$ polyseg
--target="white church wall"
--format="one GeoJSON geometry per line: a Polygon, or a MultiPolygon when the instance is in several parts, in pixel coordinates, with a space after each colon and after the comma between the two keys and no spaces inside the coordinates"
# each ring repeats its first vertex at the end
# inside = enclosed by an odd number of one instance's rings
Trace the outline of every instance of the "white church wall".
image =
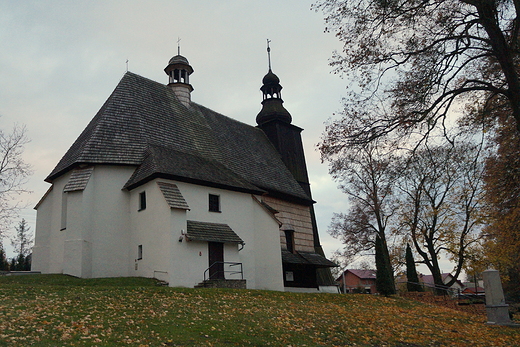
{"type": "MultiPolygon", "coordinates": [[[[228,243],[224,245],[224,258],[226,262],[235,263],[241,263],[241,254],[238,250],[242,246],[238,244],[234,244],[228,243]]],[[[242,276],[237,272],[241,269],[237,266],[232,264],[225,264],[224,269],[226,272],[226,279],[230,279],[237,280],[242,279],[243,273],[242,276]]]]}
{"type": "Polygon", "coordinates": [[[92,277],[110,277],[129,276],[129,261],[128,252],[130,241],[130,193],[121,189],[134,171],[134,167],[97,165],[87,186],[92,185],[94,197],[92,204],[91,224],[92,256],[92,277]]]}
{"type": "Polygon", "coordinates": [[[265,209],[252,199],[254,212],[253,233],[255,240],[255,247],[254,252],[257,252],[256,261],[256,270],[255,277],[256,289],[270,289],[284,291],[281,252],[279,242],[279,224],[265,209]]]}
{"type": "MultiPolygon", "coordinates": [[[[84,277],[104,277],[133,276],[154,277],[167,280],[171,286],[192,287],[204,279],[204,272],[209,266],[207,242],[178,240],[186,228],[186,220],[228,224],[244,241],[245,247],[239,252],[240,244],[224,244],[224,261],[243,263],[244,278],[248,288],[283,290],[283,286],[278,224],[266,210],[251,198],[250,194],[230,191],[180,182],[175,182],[190,207],[188,211],[170,208],[154,180],[129,192],[121,189],[135,168],[122,166],[105,166],[97,165],[84,191],[66,193],[67,210],[66,229],[62,230],[62,211],[63,189],[69,178],[69,173],[55,180],[53,189],[41,202],[38,207],[37,235],[34,258],[34,270],[50,273],[64,273],[84,277]],[[209,194],[219,195],[221,212],[209,212],[209,194]],[[139,194],[142,190],[146,192],[146,210],[139,211],[139,194]],[[142,245],[142,259],[137,260],[138,245],[142,245]]],[[[240,278],[236,275],[228,278],[240,278]]]]}
{"type": "Polygon", "coordinates": [[[207,248],[207,243],[203,242],[187,242],[186,237],[181,238],[182,234],[186,232],[186,211],[178,209],[171,209],[169,216],[170,218],[170,225],[172,236],[170,240],[170,255],[169,259],[170,263],[169,280],[169,285],[175,287],[192,287],[202,281],[200,274],[204,271],[207,260],[205,260],[205,251],[207,248]]]}
{"type": "MultiPolygon", "coordinates": [[[[208,243],[201,241],[188,241],[184,237],[180,243],[178,237],[172,237],[172,252],[171,263],[170,286],[177,287],[193,287],[204,280],[205,271],[209,268],[209,264],[208,243]]],[[[241,262],[238,252],[238,244],[224,244],[224,262],[241,262]]],[[[184,213],[182,210],[172,210],[172,216],[174,220],[181,221],[184,213]]],[[[242,279],[238,274],[231,275],[227,272],[226,279],[242,279]]],[[[179,230],[180,223],[174,223],[174,230],[179,230]]],[[[226,265],[224,270],[230,270],[230,266],[226,265]]],[[[209,276],[208,272],[206,275],[209,276]]]]}
{"type": "Polygon", "coordinates": [[[91,207],[92,203],[91,198],[93,190],[92,185],[86,187],[85,191],[75,191],[67,193],[67,223],[65,231],[63,269],[63,273],[78,277],[89,278],[92,276],[91,238],[90,237],[92,214],[91,207]]]}
{"type": "Polygon", "coordinates": [[[65,178],[58,181],[60,182],[54,182],[54,190],[56,193],[54,196],[52,210],[53,213],[50,233],[52,242],[50,246],[50,254],[49,273],[63,273],[64,239],[65,241],[66,229],[62,228],[63,213],[67,214],[67,201],[66,199],[67,195],[63,191],[65,185],[68,180],[70,175],[68,173],[65,178]]]}
{"type": "Polygon", "coordinates": [[[54,189],[50,189],[38,204],[37,209],[37,220],[35,234],[35,242],[33,247],[31,271],[39,271],[43,273],[50,273],[50,249],[52,240],[51,235],[53,209],[53,200],[55,197],[55,193],[54,189]]]}
{"type": "MultiPolygon", "coordinates": [[[[170,276],[170,286],[192,287],[204,280],[204,272],[209,266],[208,242],[196,241],[189,241],[184,237],[182,242],[178,241],[181,234],[181,230],[186,233],[187,221],[188,220],[216,223],[224,223],[230,225],[225,220],[225,209],[229,209],[226,202],[223,206],[223,201],[227,200],[228,191],[180,182],[174,182],[178,187],[181,193],[185,199],[190,209],[188,211],[172,209],[171,215],[173,236],[171,246],[172,258],[171,256],[172,268],[172,272],[170,276]],[[221,212],[209,212],[209,193],[220,196],[221,208],[221,212]]],[[[236,261],[237,257],[237,245],[225,245],[224,250],[224,261],[236,261]]]]}
{"type": "Polygon", "coordinates": [[[94,170],[84,191],[62,192],[70,177],[71,171],[54,180],[52,191],[44,197],[38,206],[36,230],[35,253],[33,260],[33,270],[45,273],[64,273],[80,277],[101,277],[124,276],[128,275],[127,239],[129,235],[128,226],[129,226],[128,193],[120,190],[134,171],[133,167],[97,165],[94,170]]]}
{"type": "Polygon", "coordinates": [[[208,246],[207,242],[195,241],[186,241],[185,239],[181,242],[172,238],[172,252],[171,263],[170,286],[177,287],[193,287],[204,280],[204,272],[208,267],[208,246]]]}
{"type": "MultiPolygon", "coordinates": [[[[237,245],[225,245],[224,261],[239,262],[243,263],[244,279],[246,279],[248,288],[260,289],[283,290],[278,224],[260,205],[253,200],[250,194],[231,191],[215,188],[201,186],[180,182],[176,183],[191,209],[186,214],[188,220],[228,224],[246,244],[239,253],[237,245]],[[220,212],[209,212],[209,194],[219,195],[220,199],[220,212]]],[[[197,245],[193,242],[187,242],[184,250],[186,262],[193,257],[201,259],[204,265],[202,272],[208,267],[207,242],[203,246],[197,245]]],[[[196,264],[188,264],[184,267],[191,267],[196,272],[200,271],[200,261],[196,261],[196,264]]]]}
{"type": "Polygon", "coordinates": [[[54,180],[53,183],[53,189],[40,202],[37,208],[37,216],[35,246],[32,263],[33,261],[32,269],[46,273],[63,273],[64,249],[64,243],[66,232],[64,228],[64,219],[67,215],[67,197],[63,190],[70,176],[70,172],[54,180]]]}
{"type": "Polygon", "coordinates": [[[133,265],[131,272],[133,276],[139,276],[159,279],[168,281],[168,276],[170,264],[170,248],[172,232],[171,227],[170,208],[155,181],[151,181],[135,189],[130,192],[130,203],[131,227],[132,233],[130,249],[131,265],[133,265]],[[140,207],[140,194],[144,193],[146,198],[146,208],[141,210],[140,207]]]}

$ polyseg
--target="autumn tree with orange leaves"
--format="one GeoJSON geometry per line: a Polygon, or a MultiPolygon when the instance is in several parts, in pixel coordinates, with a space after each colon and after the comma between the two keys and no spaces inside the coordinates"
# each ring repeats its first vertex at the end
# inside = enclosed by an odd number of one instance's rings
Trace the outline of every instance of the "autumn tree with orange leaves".
{"type": "Polygon", "coordinates": [[[506,117],[507,113],[501,112],[500,125],[493,129],[493,145],[496,151],[486,159],[486,172],[485,179],[486,199],[488,203],[488,224],[484,231],[484,235],[487,241],[483,247],[487,257],[486,261],[499,269],[505,276],[505,291],[509,298],[520,302],[520,172],[520,134],[516,131],[514,123],[510,117],[506,117]]]}
{"type": "Polygon", "coordinates": [[[334,0],[319,0],[312,8],[325,14],[326,31],[334,32],[343,45],[343,49],[333,55],[331,64],[335,72],[348,78],[348,95],[344,100],[343,117],[329,125],[328,130],[335,128],[335,133],[342,133],[337,139],[337,147],[369,142],[380,137],[392,137],[398,141],[417,140],[434,132],[446,128],[462,105],[477,100],[482,104],[499,95],[506,101],[517,130],[520,131],[520,66],[519,62],[520,0],[362,0],[356,1],[334,0]],[[490,64],[497,67],[491,72],[488,68],[490,64]]]}
{"type": "Polygon", "coordinates": [[[349,79],[342,117],[327,124],[324,136],[329,139],[329,150],[338,153],[351,147],[382,140],[416,149],[434,135],[443,135],[449,138],[450,128],[458,125],[455,119],[491,133],[494,143],[489,150],[495,153],[486,160],[486,201],[489,205],[485,235],[488,241],[481,257],[475,256],[473,260],[490,262],[509,275],[511,283],[520,283],[519,235],[520,209],[520,91],[520,0],[319,0],[312,8],[325,14],[326,32],[334,32],[343,45],[343,50],[334,53],[331,64],[335,72],[349,79]]]}

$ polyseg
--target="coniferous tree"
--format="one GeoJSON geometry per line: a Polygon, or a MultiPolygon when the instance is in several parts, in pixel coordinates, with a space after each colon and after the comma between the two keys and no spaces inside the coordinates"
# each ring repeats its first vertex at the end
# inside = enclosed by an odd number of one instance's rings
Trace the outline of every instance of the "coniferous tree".
{"type": "Polygon", "coordinates": [[[419,281],[415,266],[415,262],[413,256],[410,245],[407,243],[406,252],[406,262],[407,284],[407,288],[408,292],[419,292],[424,291],[419,283],[419,281]]]}
{"type": "Polygon", "coordinates": [[[24,271],[25,257],[23,254],[17,254],[19,255],[15,258],[16,264],[16,271],[24,271]]]}
{"type": "Polygon", "coordinates": [[[384,250],[384,246],[382,240],[377,235],[375,246],[376,272],[376,288],[380,294],[387,296],[390,295],[395,294],[395,287],[391,269],[390,269],[388,264],[390,263],[387,258],[387,254],[384,250]]]}
{"type": "Polygon", "coordinates": [[[11,239],[11,243],[18,255],[13,258],[11,262],[11,271],[30,271],[30,259],[31,258],[27,259],[32,252],[32,247],[34,243],[34,239],[29,226],[23,218],[16,228],[16,233],[11,239]]]}
{"type": "Polygon", "coordinates": [[[5,254],[5,252],[2,245],[0,243],[0,271],[7,271],[9,268],[9,264],[5,254]]]}
{"type": "Polygon", "coordinates": [[[25,256],[23,270],[26,271],[31,271],[32,255],[32,253],[28,254],[30,255],[25,256]]]}
{"type": "Polygon", "coordinates": [[[26,219],[22,219],[16,228],[15,226],[16,233],[12,239],[11,238],[11,243],[17,253],[20,255],[26,256],[32,252],[32,247],[34,243],[34,238],[29,226],[25,220],[26,219]]]}

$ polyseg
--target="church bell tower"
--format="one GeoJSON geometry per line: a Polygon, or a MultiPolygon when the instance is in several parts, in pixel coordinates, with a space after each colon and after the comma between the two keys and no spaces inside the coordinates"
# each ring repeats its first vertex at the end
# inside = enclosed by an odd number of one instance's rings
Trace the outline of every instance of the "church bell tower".
{"type": "MultiPolygon", "coordinates": [[[[255,119],[259,128],[263,131],[280,154],[282,160],[294,177],[311,200],[312,197],[306,164],[301,133],[304,130],[292,124],[292,117],[283,105],[281,94],[282,87],[279,78],[273,73],[271,68],[269,40],[267,50],[268,54],[269,68],[268,73],[263,77],[261,90],[263,94],[262,108],[255,119]]],[[[313,232],[314,246],[315,252],[325,257],[324,252],[320,243],[315,213],[313,205],[309,205],[313,232]]],[[[333,279],[329,268],[325,268],[317,269],[317,280],[320,285],[333,285],[333,279]]]]}
{"type": "Polygon", "coordinates": [[[268,40],[268,48],[269,68],[268,73],[263,77],[261,90],[263,94],[262,108],[255,119],[258,125],[264,132],[280,154],[284,163],[307,194],[311,198],[310,186],[307,171],[301,135],[302,129],[292,124],[292,118],[289,112],[285,109],[281,95],[282,86],[278,77],[272,72],[270,58],[270,49],[268,40]]]}
{"type": "Polygon", "coordinates": [[[169,81],[168,86],[172,89],[176,96],[179,100],[184,106],[189,107],[191,100],[191,93],[194,89],[189,82],[189,77],[194,71],[188,61],[185,57],[180,55],[180,48],[178,48],[178,55],[171,58],[167,66],[164,70],[169,77],[169,81]]]}

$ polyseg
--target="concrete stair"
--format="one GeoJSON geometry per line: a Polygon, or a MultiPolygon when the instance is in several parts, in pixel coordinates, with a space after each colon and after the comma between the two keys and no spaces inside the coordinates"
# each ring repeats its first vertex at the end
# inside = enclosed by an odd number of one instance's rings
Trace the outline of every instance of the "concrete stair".
{"type": "Polygon", "coordinates": [[[246,289],[246,280],[236,280],[216,279],[212,279],[210,280],[206,280],[198,284],[193,288],[227,288],[242,289],[246,289]]]}

